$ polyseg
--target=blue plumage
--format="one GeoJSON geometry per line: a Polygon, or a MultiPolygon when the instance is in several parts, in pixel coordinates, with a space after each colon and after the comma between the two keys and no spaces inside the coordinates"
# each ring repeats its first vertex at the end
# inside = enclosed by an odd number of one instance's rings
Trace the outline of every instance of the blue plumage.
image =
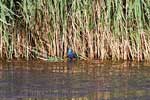
{"type": "Polygon", "coordinates": [[[74,60],[72,59],[77,58],[76,52],[75,54],[71,48],[69,48],[67,54],[67,58],[68,56],[69,60],[74,60]]]}

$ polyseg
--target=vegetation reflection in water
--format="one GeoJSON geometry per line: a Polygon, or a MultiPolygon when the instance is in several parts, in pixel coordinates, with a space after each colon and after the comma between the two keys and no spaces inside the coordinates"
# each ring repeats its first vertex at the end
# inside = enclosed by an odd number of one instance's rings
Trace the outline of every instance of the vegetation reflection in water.
{"type": "Polygon", "coordinates": [[[98,62],[90,62],[86,63],[81,61],[80,62],[64,63],[57,63],[35,62],[27,62],[29,63],[21,62],[17,62],[1,64],[0,77],[0,96],[1,100],[11,99],[16,100],[54,100],[111,100],[148,100],[150,97],[150,70],[150,66],[145,63],[136,64],[129,62],[115,63],[111,63],[107,64],[98,62]]]}

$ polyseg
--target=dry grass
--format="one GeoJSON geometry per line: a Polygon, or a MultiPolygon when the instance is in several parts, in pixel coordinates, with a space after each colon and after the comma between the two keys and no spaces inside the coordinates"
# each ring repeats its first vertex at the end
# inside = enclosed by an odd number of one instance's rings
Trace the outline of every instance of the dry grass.
{"type": "Polygon", "coordinates": [[[125,2],[120,0],[83,0],[36,0],[38,1],[30,0],[18,0],[16,1],[12,0],[9,2],[2,0],[0,0],[0,58],[12,59],[16,58],[17,59],[23,58],[28,60],[31,59],[35,59],[41,57],[45,58],[52,57],[58,57],[63,58],[66,56],[67,48],[70,47],[81,57],[87,59],[99,59],[106,60],[104,59],[121,60],[138,60],[138,61],[150,59],[150,35],[149,37],[150,29],[150,1],[142,0],[129,0],[125,2]]]}

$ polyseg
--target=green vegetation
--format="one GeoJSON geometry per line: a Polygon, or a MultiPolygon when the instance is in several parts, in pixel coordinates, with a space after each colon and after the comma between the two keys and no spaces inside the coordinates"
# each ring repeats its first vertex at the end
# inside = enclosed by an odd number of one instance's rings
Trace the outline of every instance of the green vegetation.
{"type": "Polygon", "coordinates": [[[22,58],[26,59],[37,58],[41,56],[45,58],[50,57],[55,57],[64,58],[66,55],[67,47],[71,47],[76,52],[83,57],[99,59],[106,60],[104,59],[123,60],[136,60],[140,61],[145,59],[146,60],[150,60],[150,14],[150,1],[148,0],[90,0],[0,0],[0,58],[11,59],[17,58],[18,59],[22,58]]]}

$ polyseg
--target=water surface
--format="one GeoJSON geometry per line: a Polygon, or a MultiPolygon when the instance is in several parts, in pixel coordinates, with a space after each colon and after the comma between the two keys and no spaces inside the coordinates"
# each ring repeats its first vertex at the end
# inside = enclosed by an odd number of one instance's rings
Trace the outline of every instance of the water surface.
{"type": "Polygon", "coordinates": [[[65,63],[61,62],[59,63],[41,62],[37,61],[25,62],[12,62],[2,63],[1,61],[0,68],[0,100],[57,100],[150,100],[150,64],[141,62],[141,63],[126,62],[114,63],[108,62],[102,63],[98,61],[86,62],[88,61],[71,62],[65,63]]]}

